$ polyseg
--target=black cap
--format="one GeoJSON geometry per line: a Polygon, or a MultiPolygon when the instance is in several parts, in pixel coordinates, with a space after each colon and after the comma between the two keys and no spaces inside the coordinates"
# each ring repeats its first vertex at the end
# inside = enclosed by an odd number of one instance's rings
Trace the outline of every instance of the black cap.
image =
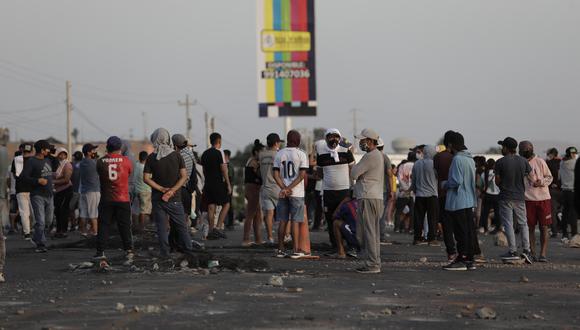
{"type": "Polygon", "coordinates": [[[280,139],[279,135],[275,133],[270,133],[267,137],[267,144],[270,148],[271,147],[276,143],[281,142],[285,142],[285,141],[280,139]]]}
{"type": "MultiPolygon", "coordinates": [[[[115,136],[110,136],[112,137],[109,137],[106,143],[106,149],[110,152],[121,150],[123,143],[121,139],[119,137],[115,136]]],[[[91,148],[89,151],[92,150],[91,148]]]]}
{"type": "Polygon", "coordinates": [[[40,152],[43,150],[52,148],[52,145],[46,140],[38,140],[34,145],[36,152],[40,152]]]}
{"type": "Polygon", "coordinates": [[[578,153],[577,148],[572,146],[573,147],[568,147],[565,151],[566,155],[570,156],[572,153],[576,153],[576,154],[578,153]]]}
{"type": "Polygon", "coordinates": [[[552,155],[557,156],[558,154],[558,150],[554,147],[547,150],[547,155],[552,155]]]}
{"type": "Polygon", "coordinates": [[[82,150],[83,154],[87,154],[89,152],[98,148],[99,147],[90,143],[86,143],[88,144],[83,145],[82,150]]]}
{"type": "Polygon", "coordinates": [[[518,145],[517,141],[513,138],[511,137],[507,137],[502,141],[498,141],[498,144],[509,149],[516,149],[518,145]]]}

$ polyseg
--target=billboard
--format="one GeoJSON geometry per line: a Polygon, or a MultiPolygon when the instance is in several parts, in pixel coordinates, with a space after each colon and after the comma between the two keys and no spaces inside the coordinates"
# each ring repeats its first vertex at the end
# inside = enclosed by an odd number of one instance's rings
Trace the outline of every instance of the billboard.
{"type": "Polygon", "coordinates": [[[315,116],[317,107],[316,96],[314,0],[257,0],[257,55],[258,64],[257,68],[259,117],[306,116],[315,116]]]}

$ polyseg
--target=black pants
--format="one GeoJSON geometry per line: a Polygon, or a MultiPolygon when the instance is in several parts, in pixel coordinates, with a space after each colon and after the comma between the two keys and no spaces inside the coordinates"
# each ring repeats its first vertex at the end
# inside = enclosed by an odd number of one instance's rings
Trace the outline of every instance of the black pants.
{"type": "Polygon", "coordinates": [[[72,196],[73,191],[72,186],[68,188],[59,192],[54,195],[54,205],[55,209],[56,221],[57,233],[66,233],[68,230],[68,223],[70,212],[70,203],[72,196]]]}
{"type": "Polygon", "coordinates": [[[397,197],[395,204],[396,211],[395,209],[395,230],[404,231],[404,222],[401,218],[406,205],[409,209],[409,215],[412,220],[414,217],[414,201],[413,197],[397,197]]]}
{"type": "Polygon", "coordinates": [[[555,235],[561,231],[562,224],[558,216],[559,211],[560,212],[562,204],[561,203],[562,195],[562,191],[558,189],[550,189],[551,203],[551,211],[552,219],[551,230],[553,235],[555,235]]]}
{"type": "Polygon", "coordinates": [[[473,209],[469,208],[455,211],[449,211],[448,215],[453,225],[453,230],[455,238],[457,241],[458,260],[471,262],[475,253],[475,241],[478,239],[475,235],[475,226],[473,209]]]}
{"type": "Polygon", "coordinates": [[[488,194],[486,193],[482,199],[482,211],[480,219],[480,223],[479,226],[484,228],[488,232],[488,222],[487,220],[489,216],[490,210],[493,209],[494,213],[493,223],[497,231],[501,225],[499,214],[499,195],[494,195],[488,194]]]}
{"type": "Polygon", "coordinates": [[[572,237],[578,233],[577,223],[578,217],[575,208],[574,191],[564,190],[562,193],[562,206],[563,210],[562,225],[562,232],[564,237],[568,237],[568,224],[570,227],[570,237],[572,237]]]}
{"type": "Polygon", "coordinates": [[[106,244],[109,238],[109,224],[114,220],[117,224],[118,229],[122,242],[124,251],[133,250],[133,245],[131,227],[131,207],[129,202],[100,202],[99,207],[98,229],[97,246],[97,252],[104,252],[106,248],[106,244]]]}
{"type": "Polygon", "coordinates": [[[419,242],[422,238],[422,233],[424,222],[425,215],[427,215],[428,223],[428,241],[434,241],[436,238],[436,219],[439,205],[437,196],[433,196],[429,197],[415,197],[414,216],[413,220],[414,224],[414,240],[419,242]]]}
{"type": "Polygon", "coordinates": [[[336,209],[339,205],[345,198],[349,196],[349,190],[348,189],[344,190],[324,190],[323,195],[323,199],[325,216],[329,237],[331,243],[333,248],[337,248],[336,239],[334,235],[333,224],[333,216],[336,209]]]}
{"type": "Polygon", "coordinates": [[[322,196],[319,191],[315,190],[315,211],[314,220],[312,228],[315,229],[319,229],[321,225],[323,212],[322,197],[322,196]]]}
{"type": "Polygon", "coordinates": [[[185,187],[181,187],[181,197],[185,215],[187,220],[188,219],[189,219],[191,214],[192,208],[192,193],[190,193],[185,187]]]}
{"type": "Polygon", "coordinates": [[[446,199],[444,195],[443,197],[439,197],[439,206],[440,210],[439,215],[439,221],[442,225],[444,243],[445,243],[447,255],[451,255],[457,253],[456,245],[454,235],[454,230],[452,220],[450,216],[449,217],[449,212],[445,210],[445,201],[446,199]]]}

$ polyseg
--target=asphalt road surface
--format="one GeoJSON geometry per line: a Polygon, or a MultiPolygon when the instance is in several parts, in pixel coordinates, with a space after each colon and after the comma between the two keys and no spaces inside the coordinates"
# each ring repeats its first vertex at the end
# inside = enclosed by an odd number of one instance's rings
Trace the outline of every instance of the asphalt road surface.
{"type": "MultiPolygon", "coordinates": [[[[494,246],[492,236],[481,236],[483,250],[489,261],[472,272],[448,272],[441,269],[446,259],[443,247],[412,246],[410,235],[396,234],[391,235],[393,245],[381,247],[383,261],[381,274],[365,275],[354,272],[359,263],[355,259],[339,260],[321,256],[320,260],[296,260],[273,258],[273,248],[241,248],[241,227],[237,227],[226,240],[207,241],[206,252],[198,254],[201,258],[181,260],[177,254],[173,264],[154,259],[158,250],[152,234],[144,235],[137,244],[139,250],[134,265],[122,265],[122,252],[116,248],[108,252],[113,269],[107,272],[97,272],[97,267],[82,263],[91,261],[94,243],[74,234],[64,240],[51,240],[48,254],[35,254],[29,243],[16,236],[9,236],[7,242],[8,251],[6,271],[7,282],[0,286],[0,329],[108,329],[112,328],[149,329],[203,328],[212,329],[332,328],[337,329],[368,328],[550,328],[565,329],[580,328],[580,249],[565,248],[559,240],[551,239],[549,249],[550,264],[504,265],[497,258],[505,249],[494,246]],[[207,259],[220,261],[220,267],[207,269],[207,259]]],[[[328,235],[324,232],[314,232],[311,239],[320,256],[328,235]]],[[[112,245],[117,247],[119,238],[113,236],[112,245]]]]}

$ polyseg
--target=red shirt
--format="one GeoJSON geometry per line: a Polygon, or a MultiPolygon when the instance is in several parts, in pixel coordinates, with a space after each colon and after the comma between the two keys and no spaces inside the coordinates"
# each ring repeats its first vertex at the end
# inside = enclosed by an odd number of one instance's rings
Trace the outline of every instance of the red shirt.
{"type": "Polygon", "coordinates": [[[131,175],[133,166],[129,158],[126,157],[119,154],[108,154],[97,160],[97,170],[100,180],[101,200],[107,202],[129,202],[129,176],[131,175]]]}

